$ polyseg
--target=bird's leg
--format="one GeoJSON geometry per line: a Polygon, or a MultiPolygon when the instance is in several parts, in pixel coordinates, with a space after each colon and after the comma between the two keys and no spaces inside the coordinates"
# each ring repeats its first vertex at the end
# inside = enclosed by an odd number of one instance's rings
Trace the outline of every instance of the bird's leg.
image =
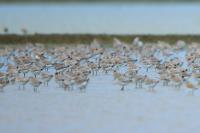
{"type": "Polygon", "coordinates": [[[65,85],[64,90],[65,91],[67,91],[67,87],[65,85]]]}
{"type": "Polygon", "coordinates": [[[23,92],[25,89],[25,85],[23,83],[23,92]]]}
{"type": "Polygon", "coordinates": [[[122,85],[121,91],[124,91],[124,85],[122,85]]]}
{"type": "Polygon", "coordinates": [[[192,91],[189,91],[187,95],[189,96],[193,96],[194,94],[194,89],[190,90],[192,91]]]}
{"type": "Polygon", "coordinates": [[[192,89],[191,93],[193,97],[195,89],[192,89]]]}
{"type": "Polygon", "coordinates": [[[35,86],[34,88],[34,92],[36,93],[37,92],[37,88],[35,86]]]}
{"type": "Polygon", "coordinates": [[[96,71],[96,77],[97,75],[97,69],[96,71]]]}
{"type": "Polygon", "coordinates": [[[164,79],[163,84],[163,86],[166,86],[166,81],[164,79]]]}
{"type": "Polygon", "coordinates": [[[163,82],[163,86],[167,86],[167,80],[164,80],[163,82]]]}
{"type": "Polygon", "coordinates": [[[178,89],[179,91],[182,84],[181,81],[178,85],[178,89]]]}
{"type": "Polygon", "coordinates": [[[106,70],[105,73],[106,74],[109,72],[106,70]]]}
{"type": "Polygon", "coordinates": [[[150,88],[149,86],[148,92],[154,93],[155,92],[156,92],[154,88],[151,86],[150,88]]]}
{"type": "Polygon", "coordinates": [[[193,91],[191,91],[186,95],[190,96],[193,96],[193,91]]]}
{"type": "Polygon", "coordinates": [[[18,87],[18,90],[21,90],[20,84],[18,87]]]}
{"type": "Polygon", "coordinates": [[[82,88],[82,92],[86,92],[86,86],[85,84],[82,88]]]}
{"type": "Polygon", "coordinates": [[[166,80],[166,86],[168,86],[170,81],[168,80],[166,80]]]}
{"type": "Polygon", "coordinates": [[[142,81],[139,81],[139,88],[142,88],[142,81]]]}
{"type": "Polygon", "coordinates": [[[136,80],[135,85],[136,90],[138,87],[138,82],[136,80]]]}
{"type": "Polygon", "coordinates": [[[149,68],[147,66],[146,71],[147,73],[149,68]]]}
{"type": "Polygon", "coordinates": [[[81,93],[83,91],[83,87],[82,86],[79,88],[81,93]]]}

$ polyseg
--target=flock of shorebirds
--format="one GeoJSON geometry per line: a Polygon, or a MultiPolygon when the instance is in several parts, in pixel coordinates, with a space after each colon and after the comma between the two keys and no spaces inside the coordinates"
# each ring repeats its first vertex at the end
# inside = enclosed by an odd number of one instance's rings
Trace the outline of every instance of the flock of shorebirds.
{"type": "Polygon", "coordinates": [[[158,85],[165,86],[179,90],[184,88],[190,90],[192,95],[198,88],[200,84],[200,45],[197,43],[193,43],[187,44],[183,41],[177,41],[177,43],[173,45],[165,42],[159,41],[156,43],[146,43],[142,41],[137,36],[130,45],[115,38],[113,40],[112,48],[105,48],[96,39],[89,45],[80,44],[78,45],[67,45],[46,47],[40,43],[23,45],[23,47],[7,47],[0,49],[0,90],[1,92],[5,91],[6,87],[13,84],[19,86],[19,89],[25,89],[27,84],[30,84],[33,88],[34,92],[38,92],[40,86],[43,84],[48,87],[51,80],[54,80],[58,85],[60,87],[67,91],[75,89],[86,90],[88,84],[92,76],[97,76],[100,74],[113,74],[113,80],[120,86],[119,90],[126,90],[126,85],[132,85],[136,89],[144,88],[150,92],[155,92],[158,85]]]}

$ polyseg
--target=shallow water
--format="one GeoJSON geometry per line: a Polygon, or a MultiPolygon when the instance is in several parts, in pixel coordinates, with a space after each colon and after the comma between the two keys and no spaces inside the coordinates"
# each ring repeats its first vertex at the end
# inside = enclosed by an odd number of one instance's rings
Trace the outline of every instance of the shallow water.
{"type": "MultiPolygon", "coordinates": [[[[18,89],[18,84],[6,86],[4,93],[0,93],[0,130],[7,133],[17,132],[24,133],[28,132],[33,133],[37,132],[40,133],[46,132],[53,133],[57,132],[64,133],[86,133],[90,132],[95,133],[109,132],[114,132],[118,133],[123,132],[133,132],[140,133],[147,132],[151,133],[160,132],[170,132],[175,133],[180,132],[184,133],[193,132],[198,132],[199,129],[198,116],[200,109],[199,105],[200,95],[200,90],[196,91],[194,96],[189,96],[188,91],[183,85],[180,90],[176,90],[173,86],[163,87],[160,83],[156,88],[156,93],[151,93],[147,92],[147,89],[135,89],[133,84],[126,86],[125,91],[120,91],[120,86],[116,84],[111,73],[106,74],[99,72],[100,73],[96,76],[91,75],[89,83],[86,90],[80,92],[80,90],[76,89],[72,91],[65,91],[55,83],[54,79],[52,79],[48,87],[40,86],[38,93],[34,93],[32,88],[28,83],[25,90],[18,89]]],[[[186,53],[184,50],[176,53],[173,57],[178,57],[183,59],[186,53]]],[[[151,68],[147,76],[156,77],[156,72],[151,68]]],[[[145,73],[145,69],[141,68],[140,73],[145,73]]],[[[53,69],[48,70],[52,73],[56,70],[53,69]]],[[[123,72],[125,68],[124,67],[119,70],[123,72]]],[[[1,71],[5,71],[6,68],[2,68],[1,71]]],[[[162,58],[162,56],[158,54],[159,57],[162,58]]]]}
{"type": "Polygon", "coordinates": [[[61,4],[18,4],[8,5],[4,4],[0,5],[0,29],[5,26],[9,27],[11,33],[20,33],[20,28],[27,28],[30,34],[31,33],[39,32],[44,33],[87,33],[128,34],[200,34],[200,3],[196,3],[162,4],[147,4],[117,3],[98,3],[72,4],[63,3],[61,4]]]}
{"type": "Polygon", "coordinates": [[[151,133],[158,132],[173,132],[171,133],[181,132],[186,133],[190,131],[197,132],[199,128],[198,119],[198,114],[200,110],[198,104],[200,99],[198,91],[194,96],[187,96],[184,91],[176,91],[170,88],[166,88],[158,89],[156,94],[146,92],[145,90],[136,90],[129,86],[129,89],[123,92],[119,91],[118,86],[114,86],[105,82],[95,80],[97,81],[91,81],[86,92],[72,91],[66,92],[56,86],[51,86],[48,88],[41,87],[39,93],[33,93],[30,87],[27,86],[25,91],[12,91],[8,89],[5,93],[0,94],[0,130],[7,133],[18,132],[24,133],[28,132],[33,133],[37,132],[39,133],[46,132],[53,133],[57,132],[66,133],[86,133],[91,132],[95,133],[108,132],[133,132],[140,133],[147,132],[151,133]],[[99,82],[103,82],[103,84],[99,84],[99,82]]]}

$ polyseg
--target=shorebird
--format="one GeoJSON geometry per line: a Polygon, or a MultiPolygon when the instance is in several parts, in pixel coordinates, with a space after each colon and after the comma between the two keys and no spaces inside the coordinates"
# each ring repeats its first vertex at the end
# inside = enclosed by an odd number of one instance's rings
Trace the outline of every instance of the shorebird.
{"type": "Polygon", "coordinates": [[[15,76],[19,74],[18,70],[15,68],[8,68],[7,71],[8,75],[11,76],[15,76]]]}
{"type": "Polygon", "coordinates": [[[199,86],[200,84],[200,72],[196,73],[193,73],[194,78],[197,80],[199,86]]]}
{"type": "Polygon", "coordinates": [[[42,72],[41,75],[43,82],[44,80],[44,86],[46,82],[47,87],[49,82],[53,77],[54,76],[45,72],[42,72]]]}
{"type": "Polygon", "coordinates": [[[169,82],[170,82],[170,78],[169,74],[164,71],[160,71],[159,73],[160,77],[160,81],[163,81],[163,86],[168,86],[169,82]]]}
{"type": "Polygon", "coordinates": [[[192,74],[188,72],[188,69],[185,69],[181,70],[181,71],[180,75],[185,78],[188,78],[192,76],[192,74]]]}
{"type": "Polygon", "coordinates": [[[70,66],[67,66],[62,63],[54,63],[53,65],[56,71],[57,72],[61,72],[65,70],[65,69],[69,67],[70,66]]]}
{"type": "Polygon", "coordinates": [[[34,81],[40,79],[37,83],[34,88],[38,88],[37,86],[41,81],[48,86],[48,82],[55,76],[54,80],[62,87],[65,89],[70,89],[74,86],[82,90],[87,86],[91,73],[96,74],[101,70],[102,71],[109,75],[113,70],[113,76],[114,78],[120,86],[122,91],[130,83],[134,82],[136,88],[142,88],[143,83],[150,88],[149,91],[153,91],[157,84],[161,82],[167,86],[169,82],[176,88],[180,88],[186,79],[194,78],[198,81],[198,85],[200,85],[200,46],[194,43],[186,47],[186,43],[178,40],[177,45],[173,46],[166,42],[150,43],[146,43],[137,38],[131,43],[134,45],[130,45],[115,38],[113,41],[113,48],[110,49],[104,48],[95,40],[89,45],[78,44],[77,46],[58,46],[46,47],[42,44],[34,43],[36,44],[28,44],[22,47],[7,47],[0,49],[0,57],[1,61],[0,66],[1,70],[0,75],[0,79],[5,76],[10,83],[19,83],[24,87],[28,81],[31,83],[31,79],[34,81]],[[158,73],[159,81],[146,76],[143,76],[150,70],[155,70],[156,76],[158,73]],[[185,61],[180,58],[179,54],[184,48],[185,56],[185,61]],[[25,78],[30,74],[34,74],[35,78],[25,78]],[[50,72],[47,72],[48,68],[52,68],[50,72]],[[116,72],[122,70],[123,73],[116,72]],[[145,67],[146,72],[143,71],[145,67]],[[53,75],[51,73],[55,71],[53,75]]]}
{"type": "Polygon", "coordinates": [[[181,76],[173,74],[172,76],[171,74],[171,80],[173,83],[174,87],[178,90],[179,90],[183,82],[184,78],[184,76],[181,77],[181,76]]]}
{"type": "Polygon", "coordinates": [[[4,88],[7,84],[8,86],[9,80],[5,77],[3,78],[1,78],[0,81],[0,92],[3,92],[4,90],[4,88]]]}
{"type": "Polygon", "coordinates": [[[86,89],[87,85],[89,81],[89,78],[87,77],[83,77],[80,75],[81,76],[77,75],[75,78],[75,83],[81,91],[86,89]]]}
{"type": "Polygon", "coordinates": [[[23,73],[24,78],[26,75],[30,70],[30,65],[20,65],[22,66],[18,66],[18,71],[19,73],[23,73]]]}
{"type": "Polygon", "coordinates": [[[19,88],[18,88],[20,91],[20,86],[22,85],[24,91],[25,89],[25,85],[29,82],[29,78],[25,78],[17,76],[15,79],[15,81],[19,83],[19,88]]]}
{"type": "Polygon", "coordinates": [[[89,67],[92,71],[92,75],[95,75],[93,74],[97,75],[99,67],[98,64],[97,64],[93,62],[88,61],[87,63],[89,67]]]}
{"type": "Polygon", "coordinates": [[[8,78],[10,83],[13,85],[14,85],[16,80],[15,76],[9,76],[8,78]]]}
{"type": "Polygon", "coordinates": [[[32,66],[30,69],[32,73],[33,73],[35,78],[38,77],[36,76],[40,74],[40,72],[44,69],[42,67],[36,66],[32,66]]]}
{"type": "Polygon", "coordinates": [[[176,46],[175,49],[177,50],[181,50],[186,46],[186,42],[181,40],[178,40],[175,46],[176,46]]]}
{"type": "Polygon", "coordinates": [[[38,87],[43,83],[41,81],[33,77],[28,78],[30,79],[30,83],[33,87],[35,93],[36,92],[38,91],[38,87]]]}
{"type": "Polygon", "coordinates": [[[195,90],[197,90],[199,88],[190,82],[188,81],[186,81],[186,85],[187,89],[190,89],[191,91],[191,95],[193,95],[195,90]]]}
{"type": "Polygon", "coordinates": [[[144,45],[142,41],[141,41],[139,37],[137,37],[133,40],[132,44],[136,46],[141,47],[144,45]]]}
{"type": "Polygon", "coordinates": [[[71,86],[71,84],[69,80],[67,79],[63,79],[63,87],[65,91],[68,90],[70,90],[71,86]]]}
{"type": "Polygon", "coordinates": [[[65,79],[64,75],[63,75],[60,73],[56,72],[54,76],[55,76],[55,81],[58,83],[59,87],[63,87],[63,82],[65,79]]]}
{"type": "Polygon", "coordinates": [[[159,80],[155,80],[148,77],[146,76],[148,75],[145,75],[144,82],[148,87],[150,92],[155,92],[155,90],[154,89],[159,82],[159,80]]]}
{"type": "Polygon", "coordinates": [[[115,71],[113,73],[114,78],[121,87],[121,91],[124,91],[125,86],[132,82],[132,79],[129,79],[125,74],[121,74],[115,71]]]}
{"type": "Polygon", "coordinates": [[[200,72],[200,65],[196,63],[191,62],[193,63],[190,64],[191,67],[193,72],[200,72]]]}
{"type": "Polygon", "coordinates": [[[48,69],[52,67],[52,63],[49,61],[44,59],[45,60],[42,60],[43,65],[44,63],[44,68],[47,72],[48,70],[48,69]]]}
{"type": "Polygon", "coordinates": [[[137,89],[138,88],[142,88],[143,83],[145,78],[143,75],[137,74],[134,76],[135,88],[137,89]]]}

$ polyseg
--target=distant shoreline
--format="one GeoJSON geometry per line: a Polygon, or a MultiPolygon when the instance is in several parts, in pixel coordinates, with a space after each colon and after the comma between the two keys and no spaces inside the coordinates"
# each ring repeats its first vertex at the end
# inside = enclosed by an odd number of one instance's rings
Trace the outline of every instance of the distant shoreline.
{"type": "Polygon", "coordinates": [[[144,35],[139,35],[135,34],[131,35],[119,35],[95,34],[40,34],[28,35],[8,34],[0,34],[0,44],[18,44],[35,43],[54,44],[89,44],[95,39],[96,39],[101,43],[107,44],[111,44],[113,42],[113,38],[117,38],[127,43],[131,43],[135,37],[140,37],[142,41],[147,42],[152,42],[163,41],[168,42],[172,44],[176,43],[178,40],[182,40],[188,42],[199,42],[200,44],[200,35],[152,35],[148,34],[144,35]]]}

